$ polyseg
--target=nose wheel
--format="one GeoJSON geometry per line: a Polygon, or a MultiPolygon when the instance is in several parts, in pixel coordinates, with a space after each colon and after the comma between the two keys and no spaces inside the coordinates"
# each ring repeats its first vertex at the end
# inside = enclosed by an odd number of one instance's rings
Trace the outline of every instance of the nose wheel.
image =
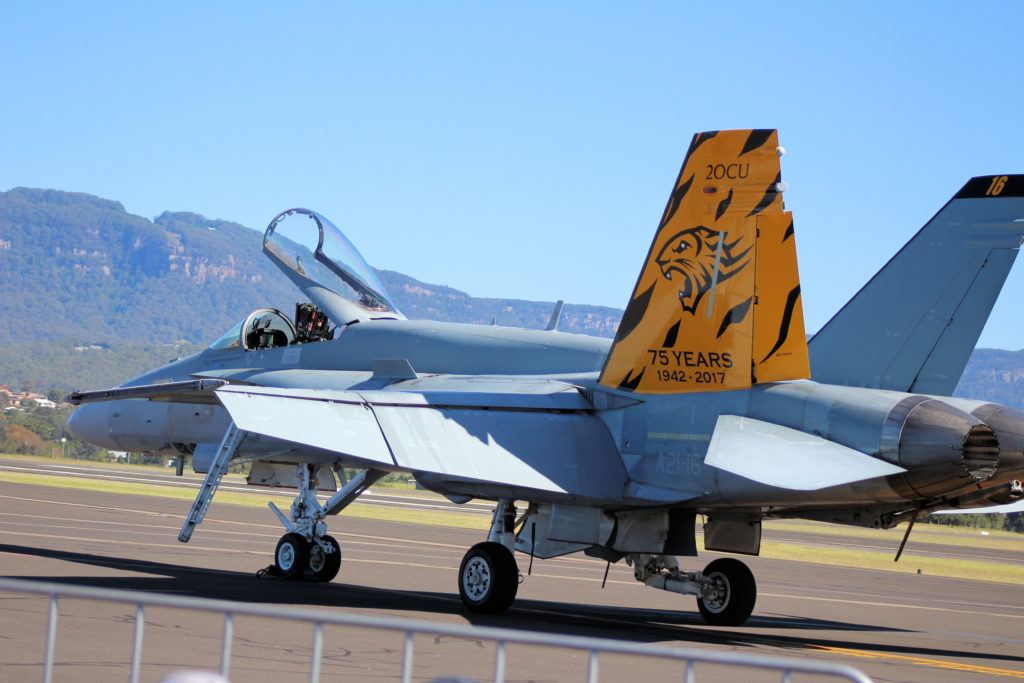
{"type": "Polygon", "coordinates": [[[478,613],[495,614],[504,613],[511,605],[515,598],[518,589],[519,575],[518,567],[512,552],[501,543],[493,542],[483,542],[472,547],[463,558],[459,572],[459,590],[461,599],[468,610],[478,613]]]}
{"type": "Polygon", "coordinates": [[[311,545],[309,556],[309,567],[318,582],[329,582],[334,579],[339,572],[342,558],[339,544],[334,537],[327,535],[311,545]]]}
{"type": "Polygon", "coordinates": [[[341,560],[341,551],[337,540],[327,535],[311,543],[298,533],[288,533],[281,537],[275,551],[275,567],[277,575],[283,578],[296,580],[304,578],[307,568],[311,572],[314,579],[320,582],[328,582],[334,579],[340,570],[341,560]]]}
{"type": "Polygon", "coordinates": [[[304,537],[296,533],[288,533],[281,537],[275,551],[275,566],[279,575],[284,578],[293,579],[300,578],[309,562],[309,544],[304,537]]]}

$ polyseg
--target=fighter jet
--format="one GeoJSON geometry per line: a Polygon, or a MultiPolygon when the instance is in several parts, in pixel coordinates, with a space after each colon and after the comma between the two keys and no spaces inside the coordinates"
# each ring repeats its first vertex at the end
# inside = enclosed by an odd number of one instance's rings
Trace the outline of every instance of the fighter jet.
{"type": "Polygon", "coordinates": [[[273,218],[263,237],[263,253],[305,294],[292,317],[269,307],[252,312],[205,350],[107,390],[72,394],[79,407],[67,424],[72,435],[107,448],[191,456],[196,471],[208,473],[178,538],[187,543],[230,463],[250,463],[249,484],[295,486],[298,494],[287,514],[270,504],[285,529],[274,554],[274,574],[330,581],[340,569],[341,552],[326,523],[388,472],[409,472],[421,486],[460,504],[478,498],[496,503],[487,539],[467,550],[456,578],[462,602],[469,611],[500,614],[512,606],[521,577],[516,557],[549,558],[577,552],[631,566],[639,583],[696,597],[699,611],[710,625],[740,625],[754,610],[757,585],[747,565],[729,556],[700,569],[679,566],[698,553],[697,517],[702,519],[704,549],[757,556],[764,519],[799,518],[886,529],[934,510],[1010,503],[1022,496],[1024,413],[988,402],[950,398],[1024,237],[1024,174],[973,177],[809,343],[805,334],[792,215],[784,206],[777,131],[735,130],[695,134],[613,341],[547,330],[407,320],[348,239],[321,214],[294,208],[273,218]]]}

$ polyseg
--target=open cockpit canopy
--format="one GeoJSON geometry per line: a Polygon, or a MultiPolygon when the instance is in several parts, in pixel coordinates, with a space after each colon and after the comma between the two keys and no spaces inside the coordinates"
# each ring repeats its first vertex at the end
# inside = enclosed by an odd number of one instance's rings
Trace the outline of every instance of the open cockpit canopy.
{"type": "Polygon", "coordinates": [[[355,247],[335,225],[318,213],[303,208],[293,208],[280,213],[270,223],[264,236],[263,251],[278,268],[314,302],[340,324],[371,318],[405,318],[399,312],[375,272],[366,262],[355,247]]]}

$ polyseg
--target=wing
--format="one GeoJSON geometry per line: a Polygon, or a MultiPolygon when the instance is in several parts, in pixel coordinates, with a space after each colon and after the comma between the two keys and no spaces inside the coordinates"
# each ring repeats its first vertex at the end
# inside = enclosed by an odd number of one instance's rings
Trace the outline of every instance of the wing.
{"type": "Polygon", "coordinates": [[[291,389],[235,385],[222,386],[215,393],[240,429],[394,469],[403,469],[427,476],[433,485],[450,492],[515,496],[529,491],[533,499],[576,500],[594,503],[620,501],[627,476],[607,426],[592,413],[592,407],[574,387],[560,382],[526,379],[439,376],[398,382],[383,389],[361,388],[367,382],[355,382],[350,390],[291,389]]]}

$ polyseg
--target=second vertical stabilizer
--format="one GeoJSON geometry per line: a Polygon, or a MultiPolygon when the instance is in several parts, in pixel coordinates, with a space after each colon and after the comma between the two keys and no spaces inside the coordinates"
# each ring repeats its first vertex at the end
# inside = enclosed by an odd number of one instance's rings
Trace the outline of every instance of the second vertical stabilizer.
{"type": "Polygon", "coordinates": [[[1024,175],[999,175],[972,178],[809,342],[814,380],[833,384],[943,395],[952,395],[1024,239],[1024,175]]]}

